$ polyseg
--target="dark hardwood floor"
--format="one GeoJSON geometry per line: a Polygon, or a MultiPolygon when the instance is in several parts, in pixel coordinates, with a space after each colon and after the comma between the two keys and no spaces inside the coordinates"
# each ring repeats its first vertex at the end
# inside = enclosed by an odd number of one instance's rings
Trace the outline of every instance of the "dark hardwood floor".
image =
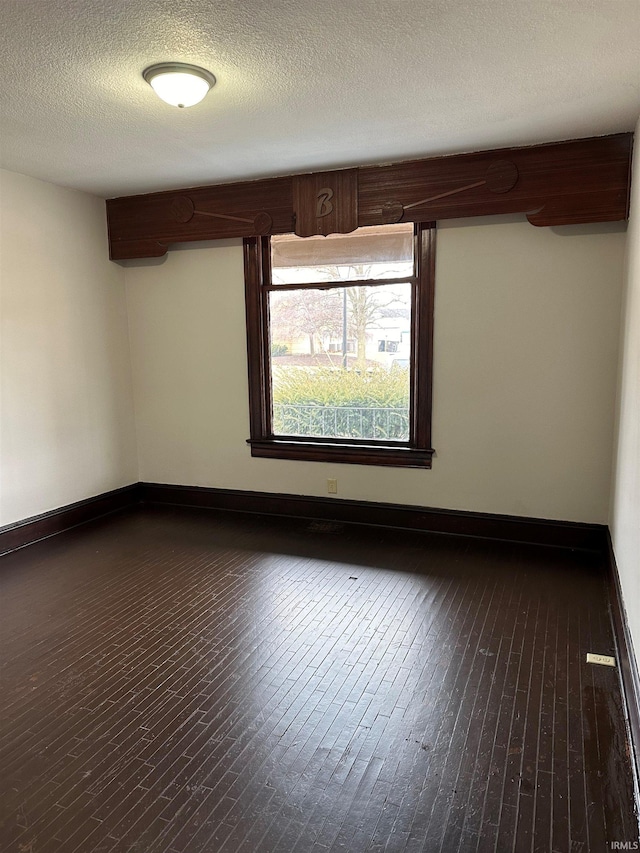
{"type": "Polygon", "coordinates": [[[617,670],[585,663],[586,652],[613,653],[604,568],[593,554],[399,531],[190,510],[146,508],[111,516],[0,559],[2,666],[0,784],[0,848],[7,853],[311,853],[501,851],[587,853],[638,840],[629,756],[617,670]]]}

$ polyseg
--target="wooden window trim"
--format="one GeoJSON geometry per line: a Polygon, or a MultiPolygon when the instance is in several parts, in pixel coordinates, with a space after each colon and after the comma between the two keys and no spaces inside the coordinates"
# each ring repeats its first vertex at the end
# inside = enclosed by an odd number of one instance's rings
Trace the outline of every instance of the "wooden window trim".
{"type": "Polygon", "coordinates": [[[268,294],[275,287],[271,285],[270,254],[270,237],[244,238],[244,260],[250,423],[250,437],[247,441],[251,448],[251,455],[256,457],[401,467],[430,468],[434,451],[431,446],[432,379],[435,260],[435,223],[418,223],[414,230],[416,274],[413,279],[412,350],[410,402],[410,438],[408,442],[392,442],[286,437],[274,436],[271,423],[271,408],[268,294]]]}

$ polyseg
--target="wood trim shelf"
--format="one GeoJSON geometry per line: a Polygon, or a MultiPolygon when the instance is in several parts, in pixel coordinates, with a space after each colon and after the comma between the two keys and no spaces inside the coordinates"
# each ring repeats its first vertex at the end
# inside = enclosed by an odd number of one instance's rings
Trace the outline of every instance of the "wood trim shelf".
{"type": "MultiPolygon", "coordinates": [[[[614,135],[517,148],[508,148],[327,172],[200,187],[110,199],[107,203],[110,255],[113,260],[163,256],[170,244],[207,240],[294,232],[300,204],[314,204],[317,200],[312,191],[300,194],[301,182],[317,188],[314,176],[323,176],[321,183],[330,183],[332,191],[346,193],[349,213],[341,213],[332,228],[337,230],[402,221],[420,222],[499,214],[525,213],[532,225],[543,226],[624,220],[628,214],[632,133],[614,135]]],[[[305,212],[305,235],[318,220],[316,208],[305,212]]]]}

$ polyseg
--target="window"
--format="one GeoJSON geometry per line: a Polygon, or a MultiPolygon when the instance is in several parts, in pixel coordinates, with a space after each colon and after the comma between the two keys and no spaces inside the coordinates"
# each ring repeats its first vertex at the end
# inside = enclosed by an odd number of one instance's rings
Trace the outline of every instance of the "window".
{"type": "Polygon", "coordinates": [[[431,392],[435,228],[427,224],[401,223],[360,228],[349,234],[302,238],[292,235],[248,238],[244,240],[251,435],[249,441],[253,456],[394,466],[431,467],[431,392]]]}

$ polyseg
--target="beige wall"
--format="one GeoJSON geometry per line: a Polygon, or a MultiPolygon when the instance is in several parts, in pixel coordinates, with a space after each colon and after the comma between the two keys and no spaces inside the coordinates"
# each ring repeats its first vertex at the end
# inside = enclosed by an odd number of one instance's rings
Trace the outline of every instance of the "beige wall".
{"type": "Polygon", "coordinates": [[[325,496],[327,477],[338,477],[339,497],[592,522],[607,522],[610,483],[615,385],[625,233],[620,225],[538,230],[519,217],[443,223],[438,233],[437,264],[433,442],[437,452],[431,471],[253,459],[245,442],[249,434],[248,419],[242,254],[239,240],[172,251],[163,262],[135,263],[126,269],[137,429],[140,479],[148,481],[325,496]]]}
{"type": "Polygon", "coordinates": [[[631,206],[628,234],[626,277],[620,350],[617,442],[615,450],[610,529],[624,596],[628,619],[636,652],[640,654],[640,121],[636,127],[631,206]]]}
{"type": "Polygon", "coordinates": [[[13,173],[0,170],[0,372],[0,524],[10,523],[138,480],[123,269],[109,262],[103,200],[13,173]]]}

